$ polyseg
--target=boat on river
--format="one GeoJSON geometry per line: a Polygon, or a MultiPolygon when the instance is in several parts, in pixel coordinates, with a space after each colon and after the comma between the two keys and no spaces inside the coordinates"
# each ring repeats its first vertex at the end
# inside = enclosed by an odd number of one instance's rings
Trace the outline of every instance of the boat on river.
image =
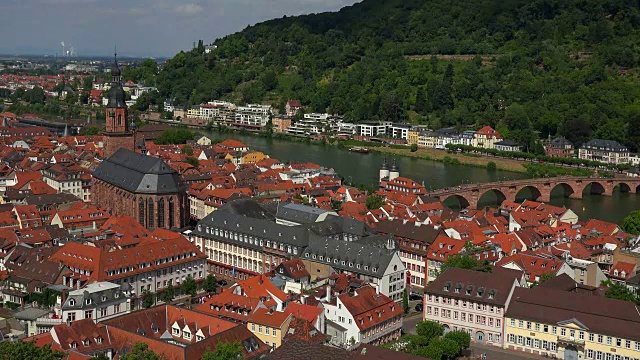
{"type": "Polygon", "coordinates": [[[367,148],[365,147],[361,147],[355,146],[357,147],[351,147],[349,150],[349,151],[359,153],[363,153],[365,154],[370,152],[371,151],[367,148]]]}

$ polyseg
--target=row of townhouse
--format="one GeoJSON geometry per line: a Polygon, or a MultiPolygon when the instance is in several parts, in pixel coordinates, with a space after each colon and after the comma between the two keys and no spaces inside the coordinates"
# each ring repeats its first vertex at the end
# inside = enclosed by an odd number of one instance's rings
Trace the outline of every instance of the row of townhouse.
{"type": "Polygon", "coordinates": [[[243,279],[274,270],[283,262],[290,259],[301,257],[313,280],[337,273],[354,274],[359,278],[378,285],[381,292],[399,302],[405,289],[405,268],[399,257],[394,239],[378,235],[362,222],[337,216],[336,212],[295,204],[260,204],[247,198],[228,203],[199,222],[193,234],[195,243],[208,257],[210,271],[222,278],[243,279]]]}
{"type": "MultiPolygon", "coordinates": [[[[250,104],[243,106],[237,106],[233,103],[222,101],[213,101],[205,104],[195,105],[187,109],[186,115],[186,119],[193,120],[199,120],[205,123],[212,122],[218,124],[242,126],[256,128],[262,128],[266,126],[271,117],[272,109],[270,105],[250,104]]],[[[175,107],[169,102],[165,102],[165,112],[173,108],[175,118],[175,107]]]]}
{"type": "Polygon", "coordinates": [[[424,306],[424,319],[436,321],[444,326],[445,332],[458,330],[468,332],[473,342],[521,351],[527,353],[564,359],[633,360],[640,359],[640,313],[637,306],[632,302],[606,298],[593,287],[578,284],[567,275],[561,275],[532,288],[528,288],[522,272],[503,268],[494,268],[492,273],[484,273],[471,270],[450,268],[444,272],[425,289],[424,306]]]}
{"type": "Polygon", "coordinates": [[[500,133],[489,126],[486,126],[477,131],[469,130],[460,132],[452,128],[445,128],[434,131],[424,127],[416,126],[410,128],[407,134],[408,145],[415,144],[420,147],[426,148],[447,149],[447,145],[461,145],[489,149],[494,149],[504,151],[521,151],[520,146],[511,140],[505,140],[500,133]]]}

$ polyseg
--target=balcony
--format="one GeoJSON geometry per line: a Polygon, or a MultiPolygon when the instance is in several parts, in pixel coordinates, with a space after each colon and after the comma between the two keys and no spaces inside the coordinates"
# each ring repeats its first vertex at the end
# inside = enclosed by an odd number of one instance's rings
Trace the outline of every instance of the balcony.
{"type": "Polygon", "coordinates": [[[571,345],[576,346],[579,350],[584,349],[585,341],[586,340],[580,340],[579,338],[568,336],[558,336],[558,346],[563,346],[565,347],[571,345]]]}
{"type": "Polygon", "coordinates": [[[36,325],[44,325],[53,326],[61,324],[64,322],[62,318],[43,318],[45,317],[36,319],[36,325]]]}

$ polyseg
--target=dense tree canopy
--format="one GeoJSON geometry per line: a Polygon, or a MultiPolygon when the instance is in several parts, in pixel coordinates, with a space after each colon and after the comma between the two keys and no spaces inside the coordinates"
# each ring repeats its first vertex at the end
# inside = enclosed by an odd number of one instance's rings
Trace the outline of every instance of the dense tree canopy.
{"type": "MultiPolygon", "coordinates": [[[[537,0],[463,0],[452,3],[445,0],[365,0],[339,12],[282,18],[261,23],[215,41],[216,50],[206,55],[201,47],[177,54],[153,80],[163,97],[172,96],[178,105],[191,105],[217,98],[248,102],[269,101],[279,105],[292,98],[299,99],[311,111],[326,111],[344,114],[348,120],[357,121],[374,119],[423,123],[435,128],[441,126],[476,127],[487,124],[498,127],[530,151],[536,139],[561,134],[578,145],[595,136],[621,140],[634,151],[638,149],[639,128],[628,125],[640,121],[636,103],[640,95],[636,73],[639,62],[640,8],[636,2],[611,0],[559,1],[537,0]]],[[[139,71],[150,75],[154,67],[149,63],[139,71]]]]}
{"type": "Polygon", "coordinates": [[[640,234],[640,210],[635,210],[628,214],[624,219],[622,225],[623,230],[629,233],[634,234],[640,234]]]}
{"type": "Polygon", "coordinates": [[[36,346],[34,342],[12,341],[4,341],[0,343],[0,357],[5,360],[21,360],[25,359],[42,360],[59,360],[63,358],[65,354],[62,351],[52,350],[50,345],[46,345],[41,347],[36,346]]]}

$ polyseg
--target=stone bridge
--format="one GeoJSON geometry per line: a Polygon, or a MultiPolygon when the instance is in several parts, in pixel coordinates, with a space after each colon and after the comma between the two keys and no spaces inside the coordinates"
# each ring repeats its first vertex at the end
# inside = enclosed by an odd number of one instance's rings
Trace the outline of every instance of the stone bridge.
{"type": "Polygon", "coordinates": [[[445,201],[452,197],[457,198],[463,208],[467,207],[476,209],[479,201],[483,195],[492,192],[496,194],[498,203],[505,201],[515,201],[523,190],[528,189],[532,195],[529,199],[542,202],[549,202],[553,190],[559,187],[563,190],[565,197],[581,199],[585,190],[589,187],[589,194],[611,196],[615,188],[619,187],[621,192],[637,193],[640,189],[640,178],[628,177],[607,178],[595,177],[553,177],[555,178],[528,179],[476,184],[466,184],[455,187],[444,188],[431,191],[427,194],[441,201],[445,201]]]}

